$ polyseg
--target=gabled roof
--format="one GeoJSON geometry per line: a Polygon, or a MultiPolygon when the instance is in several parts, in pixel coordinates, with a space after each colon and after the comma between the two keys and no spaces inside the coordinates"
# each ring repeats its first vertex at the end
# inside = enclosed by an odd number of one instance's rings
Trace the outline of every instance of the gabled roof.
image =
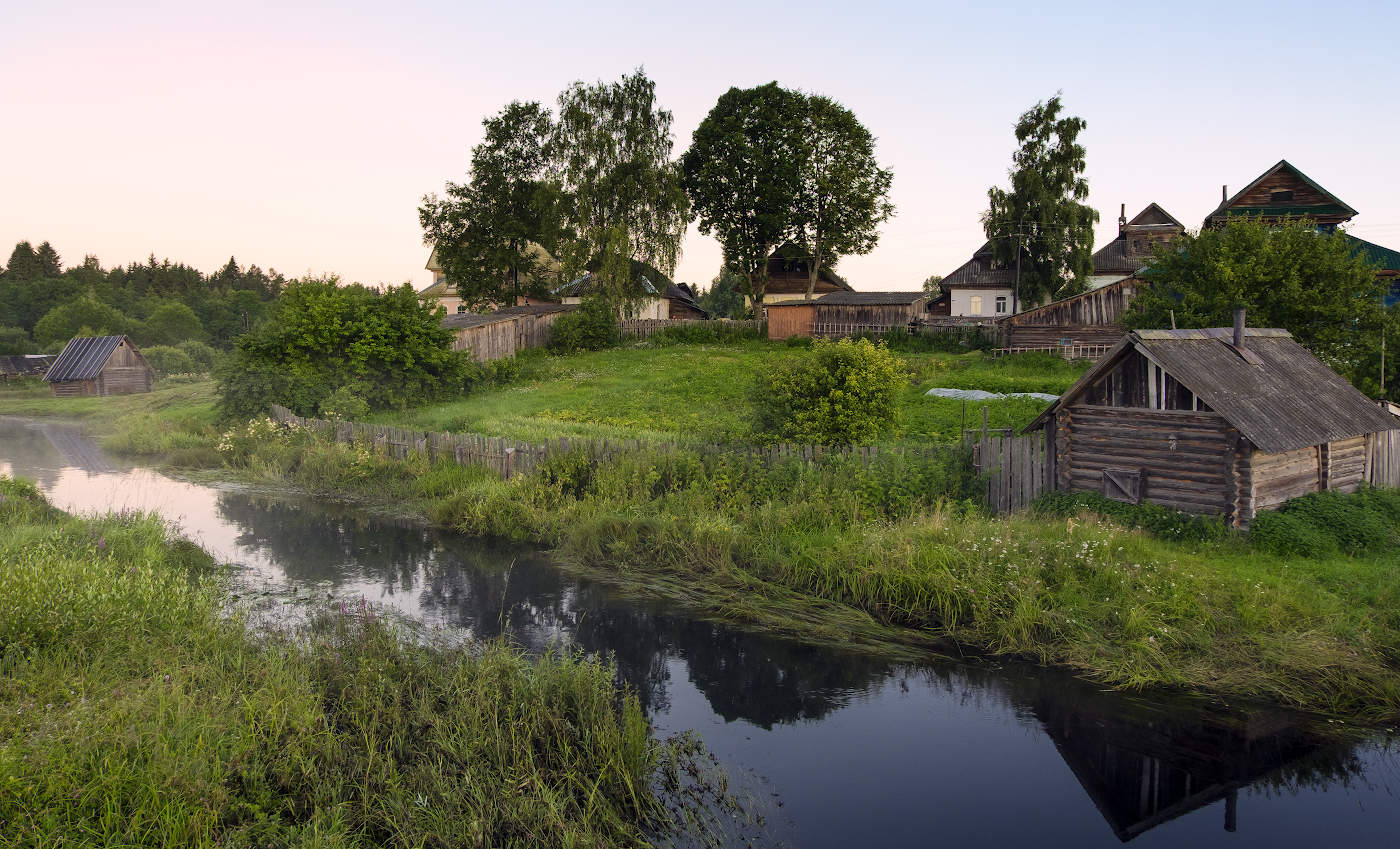
{"type": "Polygon", "coordinates": [[[910,305],[927,296],[921,289],[916,291],[876,292],[843,291],[827,293],[813,300],[821,305],[910,305]]]}
{"type": "Polygon", "coordinates": [[[1273,216],[1338,215],[1349,218],[1359,213],[1302,172],[1286,160],[1280,160],[1248,185],[1225,200],[1205,218],[1208,223],[1218,216],[1226,216],[1232,214],[1255,214],[1273,216]],[[1282,170],[1290,173],[1331,202],[1321,205],[1299,206],[1235,206],[1236,201],[1282,170]]]}
{"type": "Polygon", "coordinates": [[[987,241],[975,252],[970,260],[944,277],[940,284],[943,288],[1013,288],[1015,281],[1015,272],[1014,268],[1004,266],[996,260],[990,241],[987,241]]]}
{"type": "Polygon", "coordinates": [[[1127,222],[1127,226],[1172,226],[1185,230],[1184,226],[1155,202],[1152,202],[1131,220],[1127,222]]]}
{"type": "Polygon", "coordinates": [[[665,297],[669,300],[678,301],[708,318],[710,314],[700,306],[694,295],[686,284],[669,283],[666,288],[665,297]]]}
{"type": "Polygon", "coordinates": [[[68,343],[45,375],[45,380],[51,382],[95,379],[113,352],[124,342],[134,348],[128,337],[124,336],[76,337],[68,343]]]}
{"type": "MultiPolygon", "coordinates": [[[[770,280],[769,291],[773,291],[771,282],[775,277],[783,279],[797,277],[806,280],[808,273],[808,258],[800,247],[790,242],[777,248],[768,259],[767,270],[770,280]]],[[[819,268],[818,273],[818,284],[825,283],[837,290],[849,291],[853,289],[844,278],[829,268],[819,268]]]]}
{"type": "Polygon", "coordinates": [[[1099,277],[1114,275],[1111,280],[1101,281],[1106,283],[1137,272],[1152,255],[1152,251],[1157,245],[1183,233],[1186,228],[1155,202],[1150,204],[1124,225],[1119,235],[1094,253],[1092,259],[1092,275],[1099,277]],[[1142,242],[1144,237],[1146,241],[1141,250],[1133,250],[1133,242],[1142,242]]]}
{"type": "MultiPolygon", "coordinates": [[[[562,297],[581,297],[591,292],[595,286],[595,282],[591,272],[585,272],[583,275],[555,289],[552,294],[562,297]]],[[[645,294],[652,296],[660,296],[660,292],[657,288],[645,275],[637,277],[645,294]]]]}
{"type": "Polygon", "coordinates": [[[1395,428],[1395,419],[1297,343],[1285,329],[1246,328],[1243,356],[1231,346],[1232,328],[1184,330],[1140,330],[1131,332],[1023,431],[1041,426],[1058,410],[1073,403],[1089,387],[1132,352],[1139,351],[1163,369],[1227,421],[1262,452],[1277,453],[1395,428]]]}

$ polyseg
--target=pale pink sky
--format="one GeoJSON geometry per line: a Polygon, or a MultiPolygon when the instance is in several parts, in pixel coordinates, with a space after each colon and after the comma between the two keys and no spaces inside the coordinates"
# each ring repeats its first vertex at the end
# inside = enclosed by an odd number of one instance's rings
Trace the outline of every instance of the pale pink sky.
{"type": "MultiPolygon", "coordinates": [[[[612,79],[643,64],[675,119],[678,153],[723,90],[773,81],[836,97],[878,136],[878,157],[895,172],[893,198],[898,210],[872,255],[845,259],[837,268],[859,289],[915,288],[927,274],[951,272],[979,245],[987,186],[1004,181],[1014,143],[1011,128],[1019,112],[1062,89],[1069,110],[1085,118],[1091,202],[1100,212],[1099,243],[1112,237],[1120,202],[1131,215],[1154,200],[1193,229],[1219,200],[1221,183],[1238,189],[1284,157],[1360,211],[1352,233],[1400,249],[1400,102],[1394,41],[1400,18],[1396,3],[1001,4],[993,10],[927,3],[715,2],[658,9],[656,4],[268,3],[0,3],[0,251],[21,239],[50,240],[70,264],[93,252],[109,267],[156,254],[212,271],[231,256],[291,275],[333,271],[358,282],[428,282],[416,212],[420,196],[462,178],[483,117],[513,99],[552,100],[570,80],[612,79]]],[[[717,244],[691,230],[677,279],[708,283],[720,264],[717,244]]]]}

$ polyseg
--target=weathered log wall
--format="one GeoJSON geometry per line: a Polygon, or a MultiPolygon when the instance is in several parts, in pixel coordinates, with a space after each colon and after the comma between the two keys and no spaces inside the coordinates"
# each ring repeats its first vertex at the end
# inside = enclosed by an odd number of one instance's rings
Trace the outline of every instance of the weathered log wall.
{"type": "Polygon", "coordinates": [[[1237,500],[1235,460],[1240,436],[1218,413],[1145,410],[1086,405],[1073,405],[1057,414],[1054,429],[1058,489],[1104,493],[1105,470],[1138,471],[1142,477],[1141,498],[1173,509],[1200,514],[1234,514],[1237,500]]]}
{"type": "Polygon", "coordinates": [[[1011,325],[1006,328],[1006,348],[1052,349],[1061,347],[1064,340],[1071,340],[1072,346],[1112,346],[1121,339],[1125,331],[1123,327],[1116,325],[1073,325],[1059,326],[1027,325],[1023,326],[1011,325]]]}

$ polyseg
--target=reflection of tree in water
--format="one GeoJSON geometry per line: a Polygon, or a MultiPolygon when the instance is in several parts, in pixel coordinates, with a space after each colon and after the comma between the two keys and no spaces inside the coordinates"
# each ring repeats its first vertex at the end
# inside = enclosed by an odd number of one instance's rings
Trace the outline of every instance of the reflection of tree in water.
{"type": "Polygon", "coordinates": [[[237,543],[266,552],[281,568],[291,583],[327,583],[334,586],[353,580],[378,581],[391,588],[413,589],[420,565],[434,557],[431,532],[409,524],[368,517],[351,507],[283,497],[264,497],[241,493],[221,493],[218,500],[219,516],[242,529],[237,543]]]}
{"type": "Polygon", "coordinates": [[[614,597],[604,585],[569,577],[529,548],[473,540],[357,514],[352,508],[230,494],[220,498],[220,513],[244,528],[243,543],[269,549],[294,581],[374,580],[406,589],[418,588],[420,605],[431,617],[485,640],[505,633],[533,653],[558,644],[613,658],[620,678],[635,689],[645,708],[655,711],[669,707],[670,659],[683,660],[689,677],[716,715],[765,727],[820,718],[890,681],[917,680],[974,710],[1011,711],[1029,725],[1042,727],[1115,834],[1125,841],[1187,812],[1225,799],[1225,827],[1235,828],[1238,790],[1255,785],[1269,793],[1345,783],[1362,772],[1353,744],[1332,739],[1296,715],[1275,711],[1226,712],[1193,702],[1156,696],[1150,700],[1028,665],[999,669],[949,663],[914,666],[777,639],[614,597]]]}

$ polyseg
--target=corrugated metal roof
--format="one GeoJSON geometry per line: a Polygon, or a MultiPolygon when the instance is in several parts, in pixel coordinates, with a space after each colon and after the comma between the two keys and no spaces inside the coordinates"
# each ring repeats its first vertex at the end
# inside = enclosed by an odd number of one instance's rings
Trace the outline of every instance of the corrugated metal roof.
{"type": "Polygon", "coordinates": [[[1250,328],[1245,331],[1244,349],[1252,356],[1247,360],[1231,346],[1232,328],[1175,330],[1141,330],[1132,332],[1026,429],[1037,427],[1059,408],[1072,403],[1085,388],[1120,361],[1131,348],[1142,352],[1219,414],[1262,452],[1277,453],[1395,428],[1395,419],[1296,342],[1285,329],[1250,328]]]}
{"type": "Polygon", "coordinates": [[[815,299],[818,304],[827,305],[909,305],[927,296],[921,291],[875,292],[851,291],[839,291],[825,294],[815,299]]]}
{"type": "Polygon", "coordinates": [[[1368,261],[1384,271],[1400,271],[1400,252],[1359,238],[1348,234],[1344,234],[1347,241],[1353,245],[1354,252],[1362,255],[1368,261]]]}
{"type": "Polygon", "coordinates": [[[100,337],[75,337],[68,343],[45,375],[45,380],[51,382],[75,380],[87,380],[96,378],[112,353],[124,342],[131,344],[126,336],[102,336],[100,337]]]}

